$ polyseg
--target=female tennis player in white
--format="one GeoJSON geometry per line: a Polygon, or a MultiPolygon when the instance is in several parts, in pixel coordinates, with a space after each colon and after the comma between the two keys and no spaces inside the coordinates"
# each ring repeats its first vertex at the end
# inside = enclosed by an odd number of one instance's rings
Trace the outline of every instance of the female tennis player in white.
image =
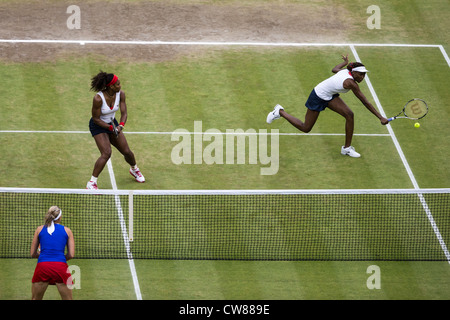
{"type": "Polygon", "coordinates": [[[71,275],[68,269],[67,261],[74,257],[75,251],[74,237],[70,229],[60,224],[62,215],[62,210],[56,206],[51,206],[45,216],[44,224],[36,229],[32,242],[30,253],[32,258],[38,258],[38,260],[32,280],[32,300],[42,300],[48,285],[56,285],[59,292],[63,300],[72,300],[72,291],[69,286],[73,284],[71,275]],[[67,246],[67,254],[64,253],[67,246]]]}
{"type": "Polygon", "coordinates": [[[332,71],[335,75],[319,83],[312,91],[305,105],[307,109],[304,122],[287,113],[282,106],[276,105],[273,111],[268,114],[267,119],[267,123],[271,123],[272,121],[283,117],[294,126],[301,131],[307,133],[311,131],[320,113],[327,107],[341,115],[346,119],[345,132],[345,145],[341,147],[341,154],[353,157],[361,157],[351,145],[354,128],[354,115],[352,111],[339,96],[340,93],[345,93],[351,90],[367,109],[380,119],[382,125],[386,125],[389,121],[379,113],[368,100],[361,91],[358,84],[364,80],[365,75],[368,71],[363,64],[358,62],[348,63],[348,55],[341,57],[345,61],[333,67],[332,71]],[[346,69],[341,69],[347,67],[346,69]]]}
{"type": "Polygon", "coordinates": [[[111,144],[124,156],[126,161],[131,167],[129,172],[134,177],[137,182],[144,183],[145,179],[137,166],[134,154],[130,149],[123,133],[123,129],[127,120],[127,108],[125,98],[125,94],[121,89],[120,81],[116,75],[100,71],[98,74],[91,79],[91,90],[98,92],[94,97],[92,108],[92,117],[89,123],[90,131],[96,143],[101,155],[96,161],[90,181],[88,181],[86,189],[98,189],[97,184],[97,180],[104,167],[111,156],[111,144]],[[120,110],[121,115],[119,124],[115,118],[115,112],[120,110]],[[114,126],[116,127],[118,134],[114,134],[114,126]]]}

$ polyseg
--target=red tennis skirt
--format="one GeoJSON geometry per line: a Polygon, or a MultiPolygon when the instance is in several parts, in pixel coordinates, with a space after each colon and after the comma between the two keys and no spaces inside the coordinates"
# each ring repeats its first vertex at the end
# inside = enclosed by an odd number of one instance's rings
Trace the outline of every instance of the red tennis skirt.
{"type": "Polygon", "coordinates": [[[71,273],[69,271],[67,263],[61,262],[41,262],[37,263],[34,274],[32,279],[32,283],[39,282],[49,282],[50,285],[54,285],[57,283],[64,283],[67,285],[73,285],[71,273]]]}

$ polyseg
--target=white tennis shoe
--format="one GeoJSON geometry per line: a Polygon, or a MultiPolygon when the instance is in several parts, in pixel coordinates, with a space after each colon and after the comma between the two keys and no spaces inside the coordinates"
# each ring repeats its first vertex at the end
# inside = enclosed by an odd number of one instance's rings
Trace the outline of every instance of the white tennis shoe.
{"type": "Polygon", "coordinates": [[[140,171],[138,167],[135,168],[137,169],[130,168],[130,174],[135,178],[137,182],[142,183],[146,182],[144,177],[140,171]]]}
{"type": "Polygon", "coordinates": [[[347,155],[351,157],[357,158],[361,156],[360,154],[356,152],[354,147],[352,146],[350,146],[346,148],[345,149],[343,145],[341,148],[341,154],[343,155],[347,155]]]}
{"type": "Polygon", "coordinates": [[[87,184],[86,189],[93,190],[98,190],[97,183],[93,181],[89,181],[87,184]]]}
{"type": "Polygon", "coordinates": [[[277,104],[274,108],[274,110],[268,114],[266,122],[270,124],[271,123],[275,120],[280,118],[279,110],[284,110],[284,109],[281,105],[277,104]]]}

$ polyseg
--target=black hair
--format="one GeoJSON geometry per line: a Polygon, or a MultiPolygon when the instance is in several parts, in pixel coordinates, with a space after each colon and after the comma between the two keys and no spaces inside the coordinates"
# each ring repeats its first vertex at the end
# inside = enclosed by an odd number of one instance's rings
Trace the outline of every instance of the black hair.
{"type": "Polygon", "coordinates": [[[347,69],[351,72],[353,68],[360,67],[360,66],[364,66],[365,65],[359,62],[352,62],[347,65],[347,69]]]}
{"type": "Polygon", "coordinates": [[[100,72],[95,76],[91,79],[91,90],[94,91],[100,91],[105,89],[107,84],[111,82],[114,76],[115,75],[111,73],[107,73],[100,70],[100,72]]]}

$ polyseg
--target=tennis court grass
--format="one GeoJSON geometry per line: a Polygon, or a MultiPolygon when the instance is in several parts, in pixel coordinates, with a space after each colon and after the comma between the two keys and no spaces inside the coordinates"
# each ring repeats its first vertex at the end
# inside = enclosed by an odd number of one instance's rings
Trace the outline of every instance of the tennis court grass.
{"type": "Polygon", "coordinates": [[[375,261],[353,262],[294,262],[226,261],[169,261],[137,260],[136,269],[140,276],[140,281],[144,299],[214,299],[261,300],[348,299],[375,300],[446,299],[450,296],[448,288],[450,284],[448,280],[449,270],[447,262],[385,262],[375,261]],[[368,289],[367,281],[371,273],[366,273],[370,265],[377,265],[381,272],[381,289],[368,289]]]}
{"type": "MultiPolygon", "coordinates": [[[[304,101],[317,80],[329,74],[330,61],[338,62],[341,49],[331,48],[317,50],[309,48],[305,50],[246,49],[242,51],[233,49],[215,51],[202,58],[184,59],[172,63],[131,65],[124,62],[113,67],[121,77],[129,108],[129,117],[127,138],[142,171],[148,178],[148,183],[139,186],[130,179],[126,165],[119,153],[113,152],[113,166],[121,189],[156,188],[231,188],[235,189],[286,188],[363,188],[369,186],[376,188],[407,188],[411,186],[389,137],[386,129],[350,94],[344,98],[355,113],[357,134],[382,134],[382,136],[355,136],[353,145],[364,155],[361,159],[347,159],[339,154],[344,141],[344,118],[328,110],[323,113],[312,133],[320,135],[280,136],[278,152],[279,164],[275,175],[261,176],[261,168],[270,166],[260,162],[250,165],[229,164],[209,165],[175,165],[170,153],[179,142],[173,141],[170,133],[178,129],[194,132],[194,121],[201,121],[202,130],[216,129],[223,133],[228,129],[252,129],[256,132],[300,133],[283,119],[268,126],[264,118],[276,103],[280,103],[290,112],[301,119],[305,115],[304,101]],[[320,61],[314,67],[307,62],[314,60],[320,61]],[[141,87],[150,87],[150,92],[141,92],[141,87]],[[337,136],[321,136],[322,133],[341,134],[337,136]],[[395,177],[388,183],[385,176],[395,177]],[[354,175],[364,177],[364,179],[353,179],[354,175]],[[246,175],[245,183],[239,178],[246,175]],[[137,135],[131,132],[147,133],[137,135]]],[[[17,148],[2,142],[2,165],[7,166],[10,158],[16,159],[0,179],[3,186],[54,187],[83,188],[90,175],[98,152],[89,133],[4,133],[1,139],[17,143],[17,148]],[[32,168],[46,166],[27,179],[15,182],[26,163],[33,163],[32,168]],[[62,172],[69,168],[68,174],[56,176],[55,172],[62,172]]],[[[22,97],[11,92],[6,108],[5,120],[10,130],[38,130],[87,131],[90,108],[88,101],[92,95],[88,90],[88,79],[96,70],[92,61],[86,59],[73,62],[62,61],[42,66],[35,79],[77,68],[84,77],[85,86],[74,88],[81,100],[73,102],[74,107],[65,107],[65,103],[43,99],[30,104],[22,91],[22,97]],[[53,114],[52,123],[42,123],[40,114],[53,114]],[[20,115],[14,111],[16,105],[28,106],[20,115]]],[[[104,173],[100,178],[100,187],[109,188],[109,177],[104,173]]],[[[58,82],[57,89],[62,92],[69,91],[67,84],[58,82]]],[[[5,70],[17,72],[18,65],[5,65],[5,70]]],[[[203,137],[201,153],[211,143],[203,137]]],[[[51,92],[57,90],[50,80],[46,82],[51,92]]],[[[222,136],[222,149],[225,155],[226,136],[222,136]]],[[[25,66],[21,73],[27,73],[29,66],[25,66]]],[[[367,88],[362,85],[364,91],[370,97],[367,88]]],[[[248,144],[244,154],[249,155],[248,144]]],[[[42,91],[47,88],[44,81],[42,91]]]]}
{"type": "MultiPolygon", "coordinates": [[[[195,120],[201,120],[205,129],[277,129],[282,133],[295,133],[295,129],[282,120],[266,126],[265,115],[278,102],[300,119],[304,113],[303,104],[312,87],[328,75],[331,68],[338,63],[340,54],[350,52],[349,48],[277,48],[206,48],[200,57],[187,57],[162,63],[131,63],[127,61],[112,62],[103,57],[77,56],[46,63],[1,63],[0,69],[4,83],[1,130],[86,130],[93,93],[89,91],[89,78],[101,69],[118,73],[128,98],[129,116],[126,132],[169,132],[182,128],[192,131],[195,120]],[[34,95],[37,82],[40,89],[39,95],[34,95]]],[[[450,299],[449,267],[447,262],[388,262],[374,261],[352,262],[300,262],[135,260],[143,299],[450,299]],[[379,265],[381,272],[381,289],[370,290],[365,283],[370,275],[366,272],[369,265],[379,265]]],[[[176,144],[169,135],[127,134],[128,140],[148,181],[143,185],[135,184],[128,172],[128,167],[116,151],[111,160],[119,189],[214,189],[341,188],[412,188],[411,183],[390,137],[354,136],[354,146],[364,156],[357,160],[339,156],[339,149],[344,136],[280,136],[280,168],[275,176],[260,176],[261,165],[175,165],[170,158],[170,152],[176,144]]],[[[449,187],[448,109],[445,103],[450,99],[447,87],[450,71],[438,48],[356,48],[360,57],[371,71],[369,77],[387,115],[396,114],[408,99],[417,96],[430,103],[430,113],[416,130],[410,121],[396,121],[392,127],[420,187],[449,187]]],[[[84,188],[98,153],[90,133],[1,133],[0,137],[0,165],[3,169],[0,178],[0,186],[30,187],[84,188]]],[[[448,12],[446,2],[400,1],[382,4],[382,30],[365,29],[367,3],[348,1],[348,7],[362,13],[361,28],[352,30],[351,42],[398,42],[443,44],[448,53],[448,20],[440,17],[448,12]]],[[[93,260],[75,259],[70,263],[81,267],[82,288],[73,292],[76,299],[136,299],[127,260],[93,260]]],[[[0,299],[29,299],[30,283],[35,261],[0,259],[0,299]]],[[[386,134],[387,130],[350,94],[343,97],[356,114],[356,134],[386,134]]],[[[344,119],[330,111],[322,114],[312,133],[344,133],[344,119]]],[[[112,188],[106,169],[100,179],[100,188],[112,188]]],[[[55,290],[49,290],[45,298],[60,299],[55,290]]],[[[373,101],[366,84],[361,84],[364,93],[373,101]]],[[[441,230],[447,239],[450,230],[441,230]]]]}
{"type": "MultiPolygon", "coordinates": [[[[294,133],[295,129],[282,120],[270,126],[264,123],[265,116],[275,103],[281,103],[300,118],[304,112],[303,105],[306,94],[319,76],[327,74],[329,67],[324,64],[339,55],[336,48],[305,50],[218,50],[202,58],[184,59],[171,63],[130,65],[123,62],[113,68],[122,74],[123,90],[127,92],[130,120],[126,130],[133,132],[171,132],[180,128],[193,131],[194,121],[202,120],[203,130],[214,128],[224,132],[228,129],[277,129],[282,133],[294,133]],[[154,91],[147,95],[139,92],[140,79],[149,79],[148,74],[154,75],[151,79],[154,91]],[[314,60],[320,61],[316,67],[304,62],[314,60]]],[[[170,158],[171,151],[177,142],[171,140],[171,134],[128,134],[127,138],[147,179],[143,186],[132,181],[126,164],[118,153],[114,152],[112,162],[119,189],[190,189],[383,188],[408,188],[412,186],[389,136],[354,136],[354,145],[364,156],[360,159],[349,159],[338,154],[344,136],[279,136],[280,167],[276,175],[262,176],[259,171],[263,165],[175,165],[170,158]]],[[[328,289],[294,292],[302,284],[314,287],[318,283],[301,280],[294,287],[283,280],[246,284],[239,295],[236,291],[236,282],[253,269],[254,263],[163,261],[138,261],[136,263],[144,298],[276,298],[284,299],[317,298],[382,298],[409,297],[422,298],[447,297],[448,286],[443,286],[440,292],[404,290],[395,297],[395,281],[381,291],[370,291],[365,284],[367,263],[355,264],[350,262],[317,264],[313,267],[307,263],[282,263],[290,276],[310,277],[323,284],[324,278],[311,273],[321,265],[326,273],[332,273],[331,281],[339,284],[341,277],[356,277],[351,286],[333,285],[328,289]],[[159,289],[155,289],[155,272],[149,265],[161,265],[161,273],[170,264],[192,264],[192,268],[178,276],[176,271],[167,274],[159,289]],[[211,271],[211,280],[199,279],[194,268],[205,266],[211,271]],[[360,265],[360,272],[343,272],[352,265],[360,265]],[[242,276],[235,281],[223,279],[238,274],[242,276]],[[309,266],[309,273],[301,272],[305,265],[309,266]],[[238,271],[251,265],[245,272],[238,271]]],[[[84,188],[98,152],[89,133],[2,133],[2,166],[9,168],[1,178],[3,186],[84,188]],[[17,181],[24,167],[30,168],[31,173],[17,181]]],[[[37,106],[44,114],[53,114],[58,121],[46,123],[46,130],[87,130],[90,94],[86,85],[79,93],[80,101],[73,104],[86,106],[84,111],[74,110],[45,99],[28,104],[26,94],[9,104],[5,116],[10,129],[40,130],[39,121],[41,114],[32,108],[37,106]],[[13,112],[15,104],[31,106],[23,113],[13,112]]],[[[438,129],[446,133],[445,120],[430,113],[418,131],[406,122],[396,121],[394,130],[409,161],[415,164],[415,172],[425,172],[418,176],[420,186],[447,186],[448,176],[434,164],[446,157],[446,153],[437,152],[428,169],[424,170],[420,163],[429,162],[429,154],[415,151],[418,144],[433,151],[433,143],[427,143],[438,129]]],[[[396,87],[396,82],[406,82],[411,73],[402,74],[403,66],[386,68],[376,58],[380,53],[396,55],[393,49],[378,49],[370,52],[366,49],[358,49],[359,54],[382,73],[371,78],[386,112],[397,112],[399,106],[413,94],[425,94],[418,81],[412,89],[386,90],[396,87]],[[388,76],[394,69],[399,77],[388,76]]],[[[386,134],[386,129],[351,96],[343,97],[356,113],[356,133],[386,134]]],[[[56,90],[69,90],[52,82],[56,69],[60,73],[75,67],[74,62],[60,61],[36,68],[36,79],[46,74],[50,98],[56,90]]],[[[328,111],[322,115],[313,133],[342,133],[344,123],[340,116],[328,111]]],[[[384,263],[382,280],[398,273],[407,265],[416,270],[426,266],[445,268],[445,263],[384,263]]],[[[96,281],[100,287],[106,284],[97,279],[91,289],[83,286],[74,297],[107,299],[113,297],[121,284],[108,284],[112,293],[93,293],[96,281]]],[[[96,71],[91,60],[76,60],[77,69],[84,70],[86,80],[96,71]]],[[[73,261],[81,267],[87,283],[92,276],[86,260],[73,261]]],[[[428,77],[428,89],[441,87],[445,72],[439,78],[428,77]]],[[[439,67],[443,60],[436,49],[425,52],[439,67]]],[[[111,188],[106,169],[100,179],[100,187],[111,188]]],[[[431,96],[432,106],[439,105],[446,95],[431,96]]],[[[261,271],[277,264],[261,262],[256,269],[261,271]]],[[[130,277],[124,260],[118,273],[130,277]]],[[[416,65],[417,58],[412,54],[408,65],[416,65]]],[[[21,68],[21,65],[4,65],[4,69],[21,68]]],[[[134,293],[132,288],[123,298],[132,298],[134,293]]],[[[25,296],[6,293],[7,297],[16,298],[25,296]]],[[[421,281],[409,285],[422,288],[421,281]]],[[[363,84],[363,91],[370,97],[367,87],[363,84]]],[[[101,260],[91,264],[102,266],[101,260]]],[[[435,71],[423,69],[423,73],[435,71]]]]}
{"type": "Polygon", "coordinates": [[[446,84],[450,75],[450,69],[438,48],[427,50],[423,48],[399,48],[393,49],[369,48],[361,48],[357,50],[366,63],[372,65],[375,71],[369,76],[386,112],[396,115],[398,106],[414,97],[423,97],[429,105],[430,112],[424,119],[419,121],[422,125],[419,129],[414,129],[412,121],[398,121],[392,123],[392,127],[420,187],[426,188],[431,187],[448,187],[450,180],[450,168],[446,157],[450,128],[445,124],[450,115],[450,110],[445,101],[450,98],[450,93],[446,84]],[[380,54],[390,63],[388,65],[379,59],[380,54]],[[391,84],[386,87],[385,83],[391,84]]]}
{"type": "MultiPolygon", "coordinates": [[[[369,261],[360,262],[330,261],[326,262],[310,261],[297,262],[275,261],[268,262],[254,261],[208,261],[164,260],[136,260],[135,264],[143,299],[148,300],[313,300],[321,299],[330,300],[420,300],[424,299],[439,300],[446,300],[450,299],[449,286],[450,272],[447,262],[391,262],[369,261]],[[380,269],[381,289],[368,289],[367,282],[372,273],[368,273],[368,267],[376,264],[380,269]]],[[[78,266],[81,271],[80,289],[74,289],[73,298],[79,300],[119,300],[136,298],[127,260],[93,260],[75,259],[69,264],[78,266]]],[[[0,300],[28,300],[31,296],[31,278],[35,265],[35,260],[13,259],[0,259],[0,272],[2,283],[0,294],[0,300]]],[[[56,287],[50,286],[45,296],[46,300],[60,300],[56,287]]]]}

